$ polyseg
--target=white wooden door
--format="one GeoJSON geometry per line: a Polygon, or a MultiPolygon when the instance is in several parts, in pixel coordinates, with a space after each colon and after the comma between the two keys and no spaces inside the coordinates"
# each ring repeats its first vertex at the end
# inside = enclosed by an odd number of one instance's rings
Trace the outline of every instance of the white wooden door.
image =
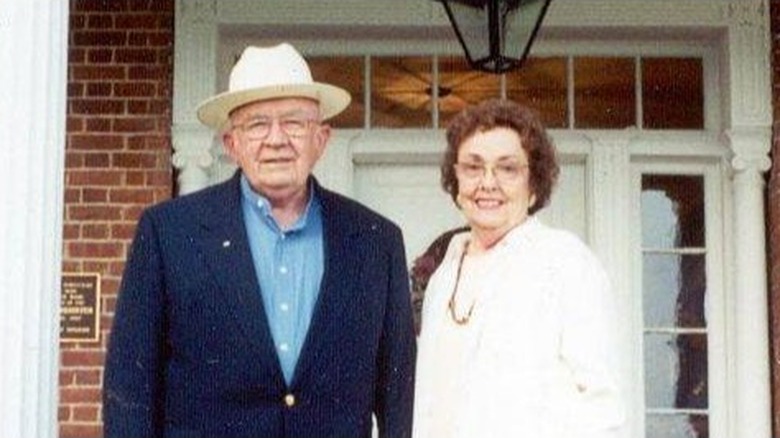
{"type": "MultiPolygon", "coordinates": [[[[464,225],[465,221],[448,194],[443,191],[439,182],[440,175],[439,164],[435,159],[420,163],[410,163],[390,157],[383,161],[355,164],[354,171],[353,189],[355,198],[394,221],[402,228],[407,252],[407,261],[410,266],[416,257],[422,254],[433,240],[447,230],[464,225]]],[[[561,164],[561,176],[550,205],[538,214],[546,223],[572,230],[587,242],[586,191],[585,162],[563,158],[561,164]]]]}

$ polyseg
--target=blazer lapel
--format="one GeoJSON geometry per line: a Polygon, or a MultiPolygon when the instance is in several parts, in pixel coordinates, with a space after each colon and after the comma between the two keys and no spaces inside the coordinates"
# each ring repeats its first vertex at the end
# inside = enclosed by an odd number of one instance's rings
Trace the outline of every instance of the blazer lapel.
{"type": "Polygon", "coordinates": [[[359,225],[354,223],[354,217],[346,214],[337,197],[315,183],[315,189],[320,197],[323,215],[325,266],[319,294],[307,335],[296,366],[292,382],[293,386],[304,376],[316,361],[320,348],[333,348],[332,340],[338,337],[340,316],[348,302],[347,292],[354,289],[354,281],[360,277],[361,264],[355,262],[355,240],[359,234],[359,225]]]}
{"type": "Polygon", "coordinates": [[[266,314],[261,297],[243,218],[239,183],[241,174],[237,172],[231,180],[213,189],[218,191],[209,198],[210,202],[204,205],[201,217],[201,238],[199,242],[204,260],[209,267],[220,293],[224,294],[224,298],[221,302],[229,313],[237,319],[247,339],[261,357],[274,359],[277,374],[282,380],[282,372],[276,353],[266,314]]]}

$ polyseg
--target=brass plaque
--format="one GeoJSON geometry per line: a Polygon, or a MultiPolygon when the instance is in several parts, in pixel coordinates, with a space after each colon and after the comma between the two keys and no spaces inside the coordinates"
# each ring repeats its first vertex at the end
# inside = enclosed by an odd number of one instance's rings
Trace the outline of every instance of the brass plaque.
{"type": "Polygon", "coordinates": [[[61,289],[60,342],[95,342],[99,340],[100,306],[100,274],[94,273],[81,273],[77,274],[63,274],[61,289]]]}

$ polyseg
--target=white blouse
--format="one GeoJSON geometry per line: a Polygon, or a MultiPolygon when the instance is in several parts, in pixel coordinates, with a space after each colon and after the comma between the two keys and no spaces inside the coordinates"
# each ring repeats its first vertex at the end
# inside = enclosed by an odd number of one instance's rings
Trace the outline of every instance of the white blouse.
{"type": "Polygon", "coordinates": [[[470,234],[465,233],[454,236],[442,263],[432,277],[426,292],[418,354],[414,427],[414,438],[443,438],[444,430],[452,437],[606,438],[612,436],[623,421],[623,408],[617,387],[617,351],[612,324],[611,296],[605,271],[591,251],[572,233],[547,227],[532,216],[507,234],[485,257],[486,268],[477,270],[479,277],[467,274],[469,263],[465,264],[457,299],[458,316],[464,316],[473,299],[474,308],[469,322],[463,326],[454,325],[447,306],[454,289],[459,260],[470,234]]]}

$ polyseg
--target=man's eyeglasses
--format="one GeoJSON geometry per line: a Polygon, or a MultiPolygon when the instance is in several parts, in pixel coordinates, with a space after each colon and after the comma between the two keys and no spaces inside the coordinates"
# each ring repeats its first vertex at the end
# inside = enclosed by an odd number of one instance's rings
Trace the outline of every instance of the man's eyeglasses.
{"type": "Polygon", "coordinates": [[[509,183],[517,181],[526,171],[530,165],[511,162],[488,165],[483,163],[469,162],[460,162],[454,164],[454,166],[457,176],[466,180],[475,181],[485,177],[489,170],[497,181],[504,183],[509,183]]]}
{"type": "Polygon", "coordinates": [[[300,138],[306,135],[311,124],[316,124],[320,121],[298,117],[284,117],[276,119],[264,117],[250,119],[242,124],[236,124],[232,127],[239,129],[251,140],[264,140],[269,136],[275,120],[278,124],[280,129],[290,138],[300,138]]]}

